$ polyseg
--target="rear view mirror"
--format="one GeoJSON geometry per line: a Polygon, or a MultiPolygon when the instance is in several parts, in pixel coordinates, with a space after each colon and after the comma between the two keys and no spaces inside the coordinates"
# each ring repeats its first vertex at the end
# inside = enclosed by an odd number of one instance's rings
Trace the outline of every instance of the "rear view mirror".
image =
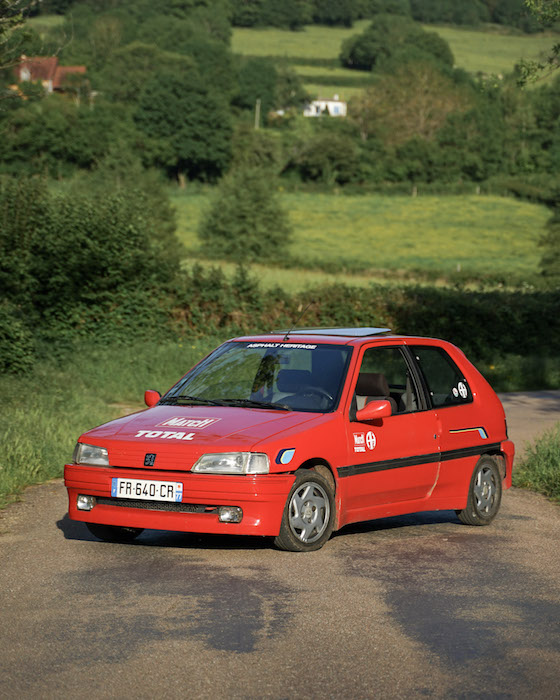
{"type": "Polygon", "coordinates": [[[155,406],[160,399],[161,395],[158,391],[154,390],[146,390],[144,394],[144,401],[147,407],[151,408],[151,407],[155,406]]]}
{"type": "Polygon", "coordinates": [[[386,400],[375,400],[367,404],[356,412],[356,420],[362,422],[366,422],[388,417],[392,415],[392,410],[391,403],[386,400]]]}

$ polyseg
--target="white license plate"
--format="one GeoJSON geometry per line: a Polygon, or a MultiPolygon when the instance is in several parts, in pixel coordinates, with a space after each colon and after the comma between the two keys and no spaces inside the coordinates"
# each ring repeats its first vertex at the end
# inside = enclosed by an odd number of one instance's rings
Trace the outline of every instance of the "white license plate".
{"type": "Polygon", "coordinates": [[[183,484],[180,482],[174,482],[134,479],[112,478],[111,491],[111,497],[159,501],[181,502],[182,498],[183,484]]]}

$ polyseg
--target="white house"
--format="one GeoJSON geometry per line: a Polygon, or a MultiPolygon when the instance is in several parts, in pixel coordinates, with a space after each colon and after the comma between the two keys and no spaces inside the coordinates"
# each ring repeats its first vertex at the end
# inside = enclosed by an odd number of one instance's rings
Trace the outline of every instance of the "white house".
{"type": "Polygon", "coordinates": [[[347,103],[339,98],[336,94],[332,99],[326,98],[318,98],[305,105],[303,113],[304,117],[318,117],[324,115],[336,117],[345,117],[347,113],[347,103]]]}

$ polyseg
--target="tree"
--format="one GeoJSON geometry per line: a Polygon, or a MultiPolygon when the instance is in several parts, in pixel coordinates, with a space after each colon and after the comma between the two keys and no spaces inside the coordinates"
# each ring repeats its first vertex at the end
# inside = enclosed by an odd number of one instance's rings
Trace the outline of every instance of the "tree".
{"type": "Polygon", "coordinates": [[[173,73],[157,73],[145,86],[134,114],[134,120],[144,138],[140,146],[145,164],[164,168],[178,178],[185,176],[192,179],[215,180],[226,170],[231,158],[231,141],[232,131],[229,107],[223,96],[213,91],[194,71],[184,75],[173,73]]]}
{"type": "Polygon", "coordinates": [[[395,15],[379,15],[363,33],[352,37],[343,42],[340,57],[342,64],[349,68],[365,70],[373,70],[389,60],[399,53],[414,48],[416,57],[425,57],[447,66],[452,66],[454,61],[453,55],[446,41],[435,33],[425,31],[406,17],[395,15]]]}
{"type": "Polygon", "coordinates": [[[13,30],[21,24],[23,20],[22,5],[22,0],[0,0],[0,68],[5,68],[8,57],[4,53],[7,42],[13,30]]]}
{"type": "Polygon", "coordinates": [[[184,74],[195,69],[196,64],[193,58],[175,53],[164,51],[152,44],[147,44],[135,41],[114,51],[111,61],[105,67],[101,75],[100,82],[103,86],[103,94],[115,101],[134,104],[138,101],[143,88],[152,77],[154,72],[168,72],[173,71],[184,74]]]}
{"type": "Polygon", "coordinates": [[[268,58],[256,58],[244,59],[238,74],[238,91],[234,98],[233,103],[243,109],[254,110],[256,101],[260,100],[262,114],[266,115],[275,107],[276,94],[277,72],[273,62],[268,58]]]}
{"type": "MultiPolygon", "coordinates": [[[[544,60],[538,61],[522,60],[518,65],[518,82],[521,86],[541,78],[557,70],[560,66],[560,43],[556,42],[544,60]]],[[[525,0],[525,5],[533,14],[542,26],[549,26],[560,19],[560,0],[525,0]]]]}
{"type": "Polygon", "coordinates": [[[330,128],[321,129],[316,135],[306,140],[301,149],[292,160],[292,167],[296,168],[303,180],[315,181],[330,185],[339,184],[346,184],[359,178],[360,168],[357,145],[354,138],[350,135],[341,131],[337,124],[330,128]]]}
{"type": "Polygon", "coordinates": [[[313,22],[333,26],[339,25],[348,27],[352,26],[355,15],[355,0],[313,0],[313,22]]]}
{"type": "Polygon", "coordinates": [[[441,73],[430,61],[401,65],[392,75],[384,75],[371,87],[364,90],[362,96],[352,99],[349,105],[349,118],[357,125],[363,141],[373,136],[380,136],[388,145],[399,145],[416,138],[430,140],[445,123],[449,115],[464,111],[472,104],[469,90],[455,85],[451,78],[441,73]]]}
{"type": "Polygon", "coordinates": [[[146,200],[133,189],[126,192],[73,192],[69,194],[51,194],[39,179],[5,178],[0,181],[0,281],[7,301],[21,312],[29,328],[45,329],[61,323],[69,330],[83,326],[85,314],[101,317],[126,301],[127,296],[142,301],[147,307],[156,305],[170,288],[179,269],[179,258],[175,247],[170,250],[155,230],[153,219],[143,206],[146,200]]]}
{"type": "Polygon", "coordinates": [[[213,258],[226,257],[241,261],[276,257],[286,248],[291,236],[291,226],[287,215],[278,200],[273,189],[273,181],[268,172],[254,168],[241,168],[230,173],[222,180],[210,208],[202,220],[198,233],[204,251],[213,258]]]}

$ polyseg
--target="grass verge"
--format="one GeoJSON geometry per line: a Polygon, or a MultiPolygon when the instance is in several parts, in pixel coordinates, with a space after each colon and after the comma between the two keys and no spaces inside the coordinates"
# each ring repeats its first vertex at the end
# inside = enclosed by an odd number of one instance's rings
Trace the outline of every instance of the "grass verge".
{"type": "Polygon", "coordinates": [[[557,502],[560,502],[560,422],[552,429],[547,431],[530,445],[524,458],[513,472],[513,484],[518,487],[527,488],[542,494],[557,502]]]}
{"type": "Polygon", "coordinates": [[[75,443],[80,434],[97,425],[115,418],[144,408],[143,395],[145,389],[152,388],[165,391],[197,361],[218,344],[219,339],[207,338],[168,344],[145,343],[131,346],[94,347],[90,345],[76,348],[74,352],[61,358],[41,361],[30,375],[17,377],[5,376],[0,378],[2,401],[3,450],[0,466],[0,507],[16,499],[18,494],[24,487],[62,476],[64,463],[70,458],[75,443]]]}

